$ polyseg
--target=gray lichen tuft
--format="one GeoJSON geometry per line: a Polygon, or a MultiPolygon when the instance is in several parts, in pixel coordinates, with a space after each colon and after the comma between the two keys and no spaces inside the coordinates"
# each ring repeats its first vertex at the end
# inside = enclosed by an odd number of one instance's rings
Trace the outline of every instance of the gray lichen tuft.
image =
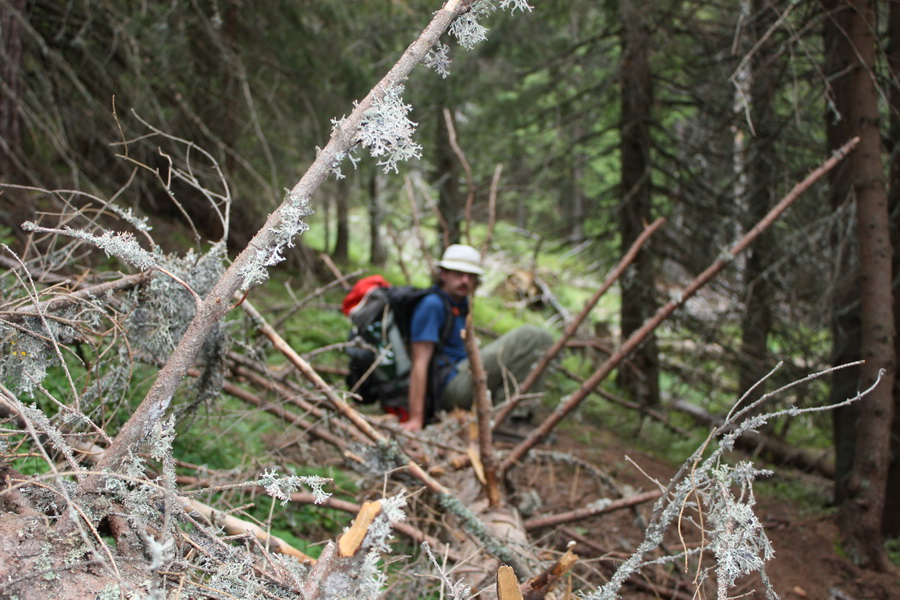
{"type": "Polygon", "coordinates": [[[290,500],[290,496],[304,485],[309,487],[315,498],[316,503],[323,503],[331,494],[324,491],[323,486],[332,480],[316,476],[280,476],[276,469],[264,471],[255,484],[265,488],[268,495],[280,501],[283,506],[290,500]]]}
{"type": "Polygon", "coordinates": [[[422,61],[423,65],[434,70],[439,75],[445,79],[451,74],[449,68],[451,61],[449,57],[450,47],[438,41],[426,54],[422,61]]]}
{"type": "Polygon", "coordinates": [[[249,261],[240,268],[240,273],[243,279],[241,290],[245,291],[253,285],[264,282],[268,279],[268,268],[276,265],[285,260],[283,253],[284,249],[293,247],[296,236],[306,231],[309,227],[304,219],[313,213],[308,196],[300,193],[295,190],[286,190],[286,197],[281,209],[279,221],[272,230],[273,238],[265,247],[257,248],[249,261]]]}
{"type": "Polygon", "coordinates": [[[411,139],[418,125],[407,117],[412,108],[402,101],[403,86],[395,85],[387,89],[381,99],[373,104],[365,113],[358,132],[359,143],[370,151],[372,156],[379,159],[377,164],[383,167],[385,173],[392,171],[398,172],[397,163],[421,156],[421,146],[411,139]]]}

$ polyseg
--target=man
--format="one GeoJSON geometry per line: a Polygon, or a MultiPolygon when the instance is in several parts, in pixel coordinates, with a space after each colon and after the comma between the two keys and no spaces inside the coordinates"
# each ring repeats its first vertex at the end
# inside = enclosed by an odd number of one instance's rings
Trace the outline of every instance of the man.
{"type": "MultiPolygon", "coordinates": [[[[411,432],[419,432],[426,424],[426,402],[429,386],[429,368],[433,357],[450,364],[438,366],[438,371],[450,372],[435,386],[441,394],[436,403],[436,410],[448,410],[455,407],[470,409],[473,402],[473,384],[467,355],[461,333],[465,328],[466,317],[469,310],[468,297],[475,290],[484,271],[479,251],[469,245],[453,244],[446,249],[439,263],[434,291],[420,302],[413,313],[410,334],[412,367],[409,388],[409,419],[401,425],[411,432]],[[446,321],[448,307],[454,320],[452,331],[447,340],[441,344],[441,332],[446,321]]],[[[493,398],[503,398],[510,376],[520,383],[553,341],[548,332],[534,326],[526,325],[502,336],[481,350],[480,354],[487,376],[487,385],[493,398]]]]}

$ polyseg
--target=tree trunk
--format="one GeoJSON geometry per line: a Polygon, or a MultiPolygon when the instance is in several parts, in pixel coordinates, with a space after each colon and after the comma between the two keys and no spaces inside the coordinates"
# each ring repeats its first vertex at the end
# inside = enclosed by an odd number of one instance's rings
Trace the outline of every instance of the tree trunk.
{"type": "Polygon", "coordinates": [[[876,42],[875,2],[871,0],[851,0],[843,4],[846,8],[830,12],[829,16],[846,36],[852,50],[848,56],[850,68],[840,85],[847,85],[847,106],[836,106],[848,123],[850,135],[860,136],[860,143],[848,160],[856,200],[860,274],[859,295],[862,320],[861,337],[861,355],[865,362],[860,369],[860,388],[870,387],[882,369],[885,373],[884,380],[865,400],[859,410],[853,463],[838,516],[846,550],[853,560],[862,565],[883,570],[890,569],[890,562],[883,548],[881,532],[890,448],[890,433],[893,415],[894,343],[894,325],[891,283],[891,254],[887,192],[883,173],[877,90],[873,76],[876,42]]]}
{"type": "Polygon", "coordinates": [[[383,219],[383,204],[379,182],[379,172],[376,168],[371,175],[369,190],[369,209],[370,249],[370,262],[374,265],[380,267],[384,266],[387,259],[381,226],[383,219]]]}
{"type": "Polygon", "coordinates": [[[335,260],[346,262],[349,258],[349,239],[350,235],[349,228],[349,186],[346,179],[342,179],[337,181],[335,188],[336,222],[336,234],[335,245],[333,256],[335,260]]]}
{"type": "MultiPolygon", "coordinates": [[[[459,186],[460,165],[450,143],[449,133],[443,115],[443,105],[436,112],[437,124],[435,184],[439,193],[438,208],[444,222],[440,224],[442,243],[447,244],[459,243],[461,238],[461,226],[464,209],[464,197],[459,186]]],[[[449,93],[445,84],[441,89],[446,90],[442,93],[446,97],[449,93]]]]}
{"type": "MultiPolygon", "coordinates": [[[[888,30],[889,34],[887,58],[892,84],[890,88],[889,103],[891,108],[890,133],[889,139],[893,141],[890,166],[889,204],[892,216],[894,259],[894,282],[900,277],[900,82],[900,22],[900,3],[894,2],[890,4],[888,18],[888,30]]],[[[893,395],[894,401],[894,414],[892,432],[891,457],[885,498],[884,517],[882,526],[884,537],[900,537],[900,386],[895,378],[893,395]]],[[[900,304],[895,301],[894,308],[895,329],[900,319],[900,304]]],[[[895,357],[900,355],[900,337],[895,334],[895,357]]]]}
{"type": "MultiPolygon", "coordinates": [[[[225,174],[233,186],[235,182],[237,142],[240,136],[240,117],[238,113],[241,83],[236,74],[236,69],[226,60],[223,65],[224,75],[224,108],[222,130],[222,141],[231,152],[226,152],[224,162],[225,174]]],[[[240,43],[239,0],[230,0],[225,4],[224,17],[224,44],[230,56],[239,53],[240,43]]]]}
{"type": "MultiPolygon", "coordinates": [[[[774,203],[775,182],[773,178],[777,171],[772,164],[775,160],[775,137],[772,104],[776,84],[774,75],[771,71],[772,45],[763,43],[755,51],[745,67],[746,101],[750,103],[749,113],[753,129],[752,134],[744,143],[746,177],[738,177],[738,181],[743,181],[747,184],[740,189],[744,195],[736,198],[743,214],[743,230],[747,231],[766,214],[774,203]]],[[[739,393],[743,394],[757,384],[771,368],[767,339],[772,326],[772,289],[766,272],[770,265],[774,242],[772,233],[767,230],[749,250],[743,274],[745,289],[745,310],[742,320],[742,337],[740,350],[739,393]]],[[[745,29],[745,51],[749,51],[756,40],[761,40],[777,17],[774,11],[767,8],[768,4],[759,0],[752,0],[752,16],[745,29]]],[[[752,402],[764,393],[766,384],[758,385],[745,402],[752,402]]]]}
{"type": "MultiPolygon", "coordinates": [[[[583,183],[586,159],[582,153],[576,151],[570,159],[571,165],[568,180],[569,185],[564,187],[569,189],[569,196],[561,199],[562,206],[567,208],[569,222],[568,227],[569,231],[567,238],[571,244],[581,244],[585,239],[584,227],[585,215],[585,197],[583,183]]],[[[572,128],[572,143],[574,147],[583,135],[582,121],[577,121],[572,128]]]]}
{"type": "Polygon", "coordinates": [[[19,95],[21,87],[21,72],[23,52],[20,18],[24,18],[25,0],[12,0],[0,4],[0,40],[2,44],[3,60],[0,60],[0,79],[5,83],[0,90],[0,151],[0,174],[5,181],[13,181],[17,172],[15,154],[19,151],[20,141],[19,95]]]}
{"type": "MultiPolygon", "coordinates": [[[[622,28],[621,39],[623,59],[621,68],[622,90],[621,157],[622,199],[620,217],[620,229],[623,252],[627,250],[651,220],[651,205],[650,120],[652,104],[652,86],[648,55],[650,31],[642,16],[651,13],[651,7],[640,0],[624,0],[621,4],[622,28]]],[[[633,272],[622,281],[622,303],[621,316],[622,338],[626,339],[656,312],[656,305],[652,251],[645,245],[636,259],[633,272]]],[[[643,405],[650,406],[659,404],[659,371],[656,338],[652,333],[632,356],[631,364],[619,369],[618,380],[625,391],[643,405]]]]}
{"type": "MultiPolygon", "coordinates": [[[[834,270],[839,275],[832,298],[831,328],[832,340],[831,364],[840,365],[859,360],[861,339],[858,294],[858,259],[854,240],[842,238],[842,229],[836,226],[832,230],[831,245],[837,258],[834,270]]],[[[845,77],[838,76],[846,71],[851,51],[848,39],[843,34],[836,19],[826,19],[824,23],[825,69],[826,76],[833,79],[833,87],[827,91],[830,103],[836,109],[826,112],[826,134],[829,154],[851,137],[847,119],[837,110],[844,111],[848,104],[848,85],[845,77]]],[[[855,448],[855,434],[859,408],[856,404],[833,410],[832,416],[835,451],[835,477],[834,502],[839,506],[846,497],[847,481],[852,468],[855,448]]],[[[852,200],[851,192],[852,186],[849,161],[845,161],[829,173],[830,204],[833,211],[843,211],[852,200]]],[[[837,404],[854,395],[858,389],[859,369],[854,367],[836,371],[831,378],[830,404],[837,404]]],[[[833,12],[837,4],[836,0],[823,3],[827,12],[833,12]]]]}

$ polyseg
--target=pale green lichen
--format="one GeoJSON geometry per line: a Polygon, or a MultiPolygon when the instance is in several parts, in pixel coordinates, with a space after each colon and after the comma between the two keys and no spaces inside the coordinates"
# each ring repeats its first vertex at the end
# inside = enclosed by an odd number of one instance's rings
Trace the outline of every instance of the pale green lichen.
{"type": "Polygon", "coordinates": [[[304,485],[310,488],[316,503],[323,503],[331,494],[324,491],[323,486],[332,480],[316,476],[280,476],[276,469],[264,471],[255,483],[265,488],[268,495],[280,501],[283,506],[291,499],[291,494],[297,491],[304,485]]]}

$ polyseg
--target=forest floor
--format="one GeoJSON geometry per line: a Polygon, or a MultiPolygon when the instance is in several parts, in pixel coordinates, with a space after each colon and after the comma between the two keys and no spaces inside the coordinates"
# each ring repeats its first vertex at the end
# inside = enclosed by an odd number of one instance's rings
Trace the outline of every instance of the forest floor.
{"type": "MultiPolygon", "coordinates": [[[[766,570],[776,593],[784,600],[883,600],[900,599],[900,577],[860,569],[839,552],[840,544],[833,511],[826,506],[831,484],[826,479],[775,466],[774,478],[819,500],[812,503],[766,489],[757,489],[757,513],[775,550],[775,558],[767,563],[766,570]]],[[[622,493],[653,490],[656,486],[651,477],[665,485],[675,473],[678,466],[635,448],[634,439],[624,439],[609,431],[589,426],[582,423],[562,429],[544,449],[571,455],[595,466],[611,478],[622,493]]],[[[583,582],[592,588],[598,586],[597,575],[608,577],[620,560],[630,554],[643,538],[643,527],[651,513],[652,503],[647,503],[634,510],[621,510],[545,531],[530,531],[541,546],[563,549],[571,538],[577,540],[575,551],[590,568],[582,571],[583,582]]],[[[583,466],[562,464],[557,460],[531,460],[513,473],[513,500],[520,502],[528,494],[540,496],[539,513],[554,514],[582,507],[609,492],[609,482],[594,481],[583,466]]],[[[646,579],[651,585],[642,590],[632,586],[623,597],[631,599],[679,597],[690,598],[695,588],[690,583],[697,565],[685,569],[682,563],[646,579]]],[[[764,588],[757,574],[739,582],[731,597],[765,598],[764,588]]],[[[667,540],[668,551],[676,551],[684,544],[691,547],[700,543],[686,526],[681,539],[676,533],[667,540]]],[[[715,589],[704,588],[698,598],[715,598],[715,589]]]]}

